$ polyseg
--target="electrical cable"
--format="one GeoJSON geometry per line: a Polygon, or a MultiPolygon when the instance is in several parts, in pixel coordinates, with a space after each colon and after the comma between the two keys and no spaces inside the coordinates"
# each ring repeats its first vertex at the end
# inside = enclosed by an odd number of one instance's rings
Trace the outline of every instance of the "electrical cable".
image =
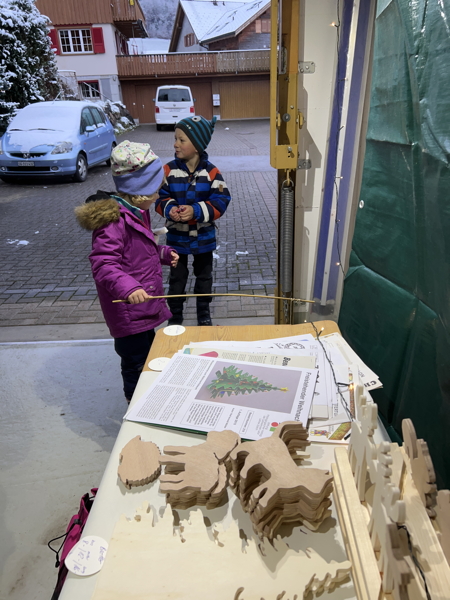
{"type": "Polygon", "coordinates": [[[421,567],[419,562],[415,555],[411,540],[411,536],[410,533],[405,525],[397,525],[398,529],[401,529],[405,531],[407,536],[408,546],[411,558],[414,564],[418,570],[421,577],[423,581],[426,596],[427,600],[432,600],[427,584],[425,574],[421,567]]]}
{"type": "Polygon", "coordinates": [[[319,338],[321,332],[319,332],[314,323],[315,322],[310,321],[310,325],[311,324],[316,334],[316,339],[321,346],[325,356],[330,366],[332,373],[337,392],[340,398],[343,407],[350,421],[354,421],[354,416],[351,411],[339,387],[349,387],[349,384],[339,383],[337,380],[334,369],[333,364],[322,342],[319,338]]]}

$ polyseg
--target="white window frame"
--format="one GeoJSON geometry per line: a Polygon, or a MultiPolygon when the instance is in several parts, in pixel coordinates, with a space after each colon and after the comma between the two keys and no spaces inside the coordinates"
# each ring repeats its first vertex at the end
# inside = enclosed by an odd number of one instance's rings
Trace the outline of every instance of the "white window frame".
{"type": "Polygon", "coordinates": [[[59,29],[58,32],[60,45],[62,54],[94,54],[94,49],[92,32],[90,28],[80,28],[78,29],[59,29]],[[85,41],[83,37],[83,32],[89,32],[89,37],[91,49],[88,49],[88,44],[85,48],[85,41]],[[80,50],[74,50],[74,45],[73,32],[77,32],[78,38],[75,40],[77,44],[79,43],[82,49],[80,50]],[[66,45],[66,42],[68,42],[70,46],[70,51],[64,49],[66,45]],[[68,34],[67,39],[64,35],[64,40],[61,34],[64,32],[68,34]]]}
{"type": "Polygon", "coordinates": [[[96,98],[97,100],[101,99],[101,95],[100,84],[98,80],[85,80],[81,81],[78,81],[78,83],[81,95],[83,99],[95,100],[96,98]],[[84,92],[82,84],[84,84],[88,86],[87,90],[89,93],[88,97],[84,93],[84,92]],[[97,84],[99,90],[95,90],[95,88],[93,88],[92,84],[97,84]],[[92,95],[93,89],[98,92],[98,95],[92,95]]]}

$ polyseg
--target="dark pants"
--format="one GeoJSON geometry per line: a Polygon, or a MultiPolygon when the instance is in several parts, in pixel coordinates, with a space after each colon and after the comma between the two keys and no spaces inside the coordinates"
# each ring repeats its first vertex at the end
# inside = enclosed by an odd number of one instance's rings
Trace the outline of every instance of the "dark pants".
{"type": "MultiPolygon", "coordinates": [[[[193,255],[193,271],[196,278],[194,288],[194,294],[207,294],[212,292],[212,284],[213,252],[205,252],[207,253],[193,255]]],[[[189,272],[187,265],[189,255],[184,254],[180,254],[178,264],[176,268],[171,267],[170,274],[168,295],[186,294],[185,293],[189,272]]],[[[197,297],[197,316],[199,319],[210,316],[209,307],[212,297],[197,297]]],[[[168,304],[174,318],[181,318],[183,311],[183,305],[186,298],[168,298],[168,304]]]]}
{"type": "Polygon", "coordinates": [[[125,396],[127,400],[131,400],[141,372],[143,368],[155,336],[155,332],[152,328],[151,330],[136,334],[114,339],[114,347],[116,352],[121,358],[121,371],[123,380],[125,396]]]}

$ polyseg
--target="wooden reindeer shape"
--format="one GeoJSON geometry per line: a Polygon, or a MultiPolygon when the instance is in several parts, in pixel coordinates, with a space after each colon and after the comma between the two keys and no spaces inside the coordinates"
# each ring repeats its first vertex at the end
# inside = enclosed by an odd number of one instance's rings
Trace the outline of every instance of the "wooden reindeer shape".
{"type": "Polygon", "coordinates": [[[167,502],[174,508],[185,509],[195,505],[203,505],[209,508],[216,508],[225,498],[228,480],[226,467],[224,463],[232,449],[240,443],[240,436],[232,431],[214,432],[209,432],[205,442],[192,447],[175,446],[164,446],[164,454],[160,459],[160,464],[165,466],[165,472],[160,478],[160,492],[165,493],[167,502]]]}
{"type": "Polygon", "coordinates": [[[360,500],[364,502],[366,487],[367,470],[369,469],[372,482],[374,482],[373,462],[376,460],[376,445],[373,439],[374,432],[377,427],[377,419],[378,413],[377,406],[372,403],[367,403],[367,399],[365,395],[363,386],[359,384],[355,390],[355,400],[356,418],[352,422],[350,443],[349,446],[349,461],[355,477],[355,481],[360,500]]]}
{"type": "Polygon", "coordinates": [[[408,600],[408,585],[414,575],[406,558],[407,554],[399,532],[398,525],[403,524],[406,518],[406,505],[400,498],[400,490],[391,483],[392,470],[391,469],[392,459],[390,455],[390,443],[382,442],[378,448],[378,455],[373,504],[369,525],[369,531],[375,552],[379,552],[378,567],[383,574],[382,583],[384,592],[392,594],[393,600],[408,600]]]}
{"type": "Polygon", "coordinates": [[[242,507],[249,514],[257,534],[272,539],[281,523],[290,521],[303,522],[314,529],[329,515],[328,509],[331,503],[329,499],[332,489],[332,477],[328,471],[311,468],[297,467],[286,444],[289,443],[291,450],[303,448],[308,443],[306,440],[307,432],[300,422],[287,422],[280,425],[271,437],[252,442],[242,443],[231,452],[228,461],[231,468],[230,484],[240,499],[242,507]],[[297,430],[297,442],[293,434],[297,430]]]}

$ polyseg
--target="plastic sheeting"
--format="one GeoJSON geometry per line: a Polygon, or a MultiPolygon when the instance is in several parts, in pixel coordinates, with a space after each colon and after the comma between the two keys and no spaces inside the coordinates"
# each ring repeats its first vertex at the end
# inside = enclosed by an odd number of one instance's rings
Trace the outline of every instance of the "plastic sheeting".
{"type": "Polygon", "coordinates": [[[355,229],[350,266],[345,282],[339,325],[344,336],[368,365],[379,375],[384,387],[371,393],[384,417],[400,434],[402,418],[412,418],[419,438],[427,440],[436,471],[439,487],[450,487],[450,100],[450,0],[427,1],[379,0],[376,20],[371,104],[362,187],[355,229]]]}

